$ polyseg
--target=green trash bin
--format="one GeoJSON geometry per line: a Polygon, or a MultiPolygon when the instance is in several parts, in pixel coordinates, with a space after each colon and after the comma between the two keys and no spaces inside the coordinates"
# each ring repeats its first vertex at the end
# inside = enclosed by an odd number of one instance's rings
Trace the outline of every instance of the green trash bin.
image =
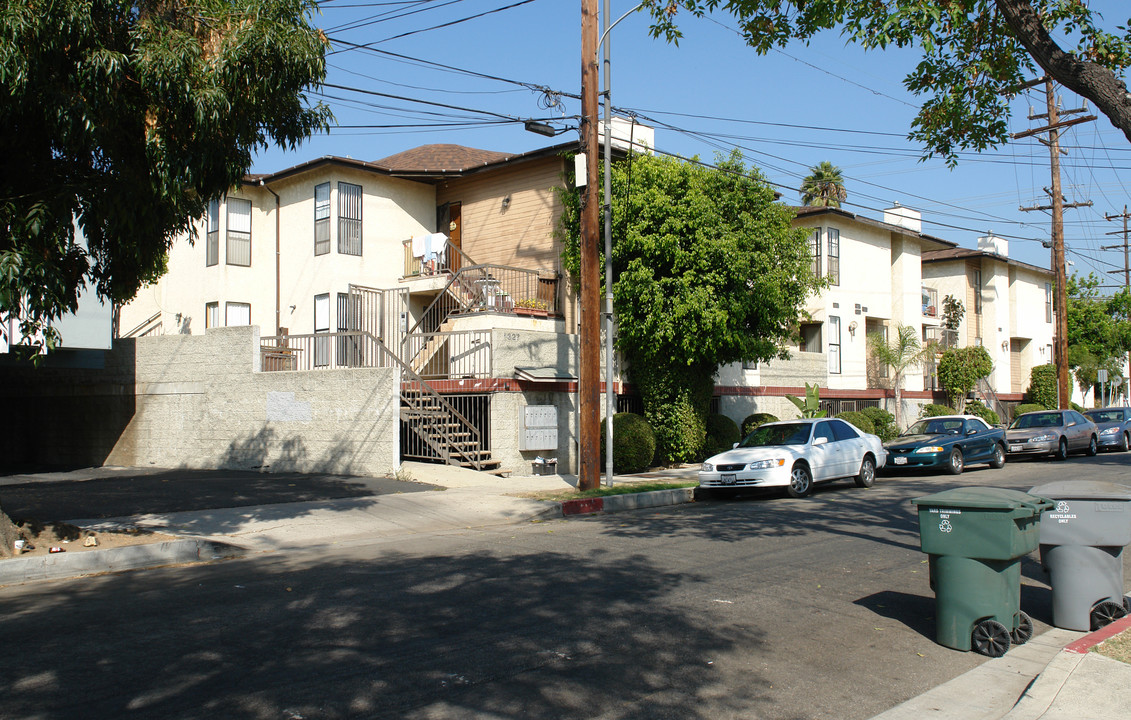
{"type": "Polygon", "coordinates": [[[911,500],[917,507],[920,530],[921,549],[929,555],[930,585],[936,594],[936,640],[942,645],[962,651],[974,650],[989,657],[1000,657],[1014,644],[1022,644],[1031,637],[1033,629],[1030,617],[1020,610],[1020,559],[1038,548],[1040,537],[1040,514],[1056,505],[1049,499],[1018,491],[997,488],[969,487],[954,489],[911,500]]]}

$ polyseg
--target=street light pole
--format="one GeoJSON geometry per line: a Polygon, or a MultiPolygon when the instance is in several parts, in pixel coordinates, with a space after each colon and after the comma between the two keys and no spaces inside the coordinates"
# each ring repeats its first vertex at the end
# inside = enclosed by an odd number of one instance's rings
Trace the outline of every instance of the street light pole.
{"type": "Polygon", "coordinates": [[[605,481],[607,486],[612,486],[614,473],[613,452],[614,440],[613,417],[616,411],[616,396],[614,389],[613,308],[612,239],[611,148],[611,54],[609,33],[610,29],[610,0],[603,0],[602,22],[603,28],[601,41],[603,45],[604,87],[604,226],[605,276],[605,336],[606,449],[605,470],[605,481]]]}

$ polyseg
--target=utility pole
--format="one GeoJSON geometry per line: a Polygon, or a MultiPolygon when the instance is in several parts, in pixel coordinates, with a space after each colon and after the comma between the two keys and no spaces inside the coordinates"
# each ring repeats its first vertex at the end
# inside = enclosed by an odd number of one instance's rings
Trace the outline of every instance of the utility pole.
{"type": "Polygon", "coordinates": [[[579,456],[578,490],[597,489],[600,483],[600,330],[598,240],[599,229],[598,216],[598,64],[597,59],[598,27],[597,0],[582,0],[582,100],[581,143],[586,160],[586,186],[582,197],[580,223],[580,272],[581,276],[580,305],[578,394],[579,456]]]}
{"type": "MultiPolygon", "coordinates": [[[[1124,253],[1124,288],[1131,288],[1131,241],[1131,235],[1129,235],[1128,220],[1130,216],[1127,205],[1125,205],[1122,214],[1105,215],[1106,220],[1111,221],[1122,218],[1123,222],[1123,230],[1105,233],[1111,235],[1123,234],[1123,242],[1121,246],[1104,246],[1103,249],[1117,249],[1122,248],[1124,253]]],[[[1131,352],[1123,358],[1126,365],[1124,376],[1131,372],[1131,352]]],[[[1108,273],[1116,273],[1121,271],[1115,270],[1108,273]]],[[[1127,392],[1124,396],[1126,405],[1127,392]]],[[[1123,382],[1128,382],[1126,377],[1123,382]]]]}
{"type": "MultiPolygon", "coordinates": [[[[1047,114],[1030,115],[1029,120],[1047,119],[1048,124],[1044,127],[1013,134],[1013,138],[1018,139],[1048,132],[1049,140],[1037,139],[1050,148],[1052,184],[1046,191],[1051,197],[1051,205],[1019,208],[1023,211],[1052,210],[1051,242],[1056,304],[1055,359],[1058,382],[1059,408],[1070,409],[1071,397],[1068,377],[1067,340],[1067,302],[1065,260],[1063,233],[1063,209],[1091,205],[1092,203],[1065,203],[1061,188],[1059,157],[1062,152],[1059,145],[1059,129],[1096,119],[1093,115],[1062,121],[1051,78],[1047,76],[1026,84],[1022,88],[1033,87],[1043,83],[1045,87],[1047,114]]],[[[1086,108],[1063,111],[1064,115],[1083,113],[1086,108]]]]}

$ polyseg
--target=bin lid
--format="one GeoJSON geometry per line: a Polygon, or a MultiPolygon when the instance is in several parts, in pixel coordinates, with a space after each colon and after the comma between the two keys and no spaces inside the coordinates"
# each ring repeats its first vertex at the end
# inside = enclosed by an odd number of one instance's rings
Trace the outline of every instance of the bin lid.
{"type": "Polygon", "coordinates": [[[1059,480],[1032,488],[1029,492],[1059,500],[1082,499],[1090,499],[1110,501],[1131,501],[1131,486],[1109,481],[1081,480],[1059,480]]]}
{"type": "Polygon", "coordinates": [[[1026,508],[1040,513],[1056,504],[1045,497],[1010,489],[981,487],[966,487],[952,489],[931,495],[912,499],[912,503],[922,506],[941,507],[976,508],[996,510],[1013,510],[1026,508]]]}

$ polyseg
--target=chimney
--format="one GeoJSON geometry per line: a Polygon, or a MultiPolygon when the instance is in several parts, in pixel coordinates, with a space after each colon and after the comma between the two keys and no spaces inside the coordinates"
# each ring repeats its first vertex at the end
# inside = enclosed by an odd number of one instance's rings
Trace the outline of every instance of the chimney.
{"type": "Polygon", "coordinates": [[[979,251],[995,254],[1008,259],[1008,240],[995,236],[991,233],[989,235],[977,238],[977,246],[979,251]]]}
{"type": "Polygon", "coordinates": [[[915,210],[901,206],[897,201],[892,208],[884,210],[883,221],[888,224],[898,226],[917,233],[922,233],[921,213],[915,210]]]}

